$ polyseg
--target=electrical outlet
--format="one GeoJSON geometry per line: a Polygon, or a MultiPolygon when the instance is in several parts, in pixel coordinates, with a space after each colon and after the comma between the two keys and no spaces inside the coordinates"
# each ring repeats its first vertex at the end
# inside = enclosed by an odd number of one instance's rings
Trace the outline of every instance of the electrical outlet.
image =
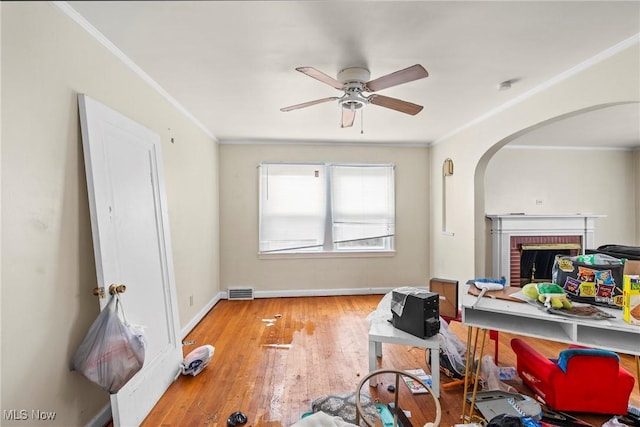
{"type": "Polygon", "coordinates": [[[190,295],[189,298],[189,305],[192,306],[193,306],[194,301],[193,300],[193,295],[190,295]]]}
{"type": "Polygon", "coordinates": [[[536,199],[535,202],[536,205],[541,205],[543,204],[543,200],[541,199],[536,199]]]}

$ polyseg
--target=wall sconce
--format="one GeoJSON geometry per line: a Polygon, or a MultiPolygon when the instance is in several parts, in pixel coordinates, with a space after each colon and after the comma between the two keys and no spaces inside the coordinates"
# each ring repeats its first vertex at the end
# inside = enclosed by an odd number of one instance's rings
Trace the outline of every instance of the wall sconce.
{"type": "Polygon", "coordinates": [[[451,158],[448,158],[444,160],[443,165],[443,176],[450,176],[454,174],[454,166],[453,162],[451,158]]]}

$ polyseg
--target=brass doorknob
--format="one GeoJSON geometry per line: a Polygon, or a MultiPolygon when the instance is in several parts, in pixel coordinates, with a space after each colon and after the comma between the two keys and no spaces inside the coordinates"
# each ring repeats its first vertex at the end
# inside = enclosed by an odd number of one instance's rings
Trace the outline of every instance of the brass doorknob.
{"type": "Polygon", "coordinates": [[[109,292],[112,296],[113,295],[117,293],[124,293],[126,290],[126,286],[122,284],[111,284],[109,288],[109,292]]]}

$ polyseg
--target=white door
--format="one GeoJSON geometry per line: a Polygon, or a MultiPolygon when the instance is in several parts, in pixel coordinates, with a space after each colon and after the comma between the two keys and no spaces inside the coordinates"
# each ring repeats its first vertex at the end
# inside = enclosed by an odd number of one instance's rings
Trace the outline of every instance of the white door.
{"type": "Polygon", "coordinates": [[[135,426],[140,424],[178,374],[183,356],[180,338],[167,208],[164,185],[160,137],[148,129],[85,95],[79,94],[79,106],[97,274],[97,286],[105,288],[106,297],[100,300],[102,310],[110,298],[109,291],[110,284],[124,284],[127,290],[121,294],[128,322],[144,326],[147,344],[144,366],[117,394],[110,395],[114,426],[135,426]]]}

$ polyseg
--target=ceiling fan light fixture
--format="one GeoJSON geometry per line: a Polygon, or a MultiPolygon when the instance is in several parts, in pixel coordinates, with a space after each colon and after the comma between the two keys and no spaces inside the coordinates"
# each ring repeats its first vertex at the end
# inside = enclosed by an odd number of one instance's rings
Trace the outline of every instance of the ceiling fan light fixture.
{"type": "Polygon", "coordinates": [[[368,100],[366,97],[362,96],[360,92],[347,92],[344,96],[339,99],[339,104],[341,108],[346,109],[352,110],[356,110],[360,109],[364,107],[368,104],[368,100]]]}

